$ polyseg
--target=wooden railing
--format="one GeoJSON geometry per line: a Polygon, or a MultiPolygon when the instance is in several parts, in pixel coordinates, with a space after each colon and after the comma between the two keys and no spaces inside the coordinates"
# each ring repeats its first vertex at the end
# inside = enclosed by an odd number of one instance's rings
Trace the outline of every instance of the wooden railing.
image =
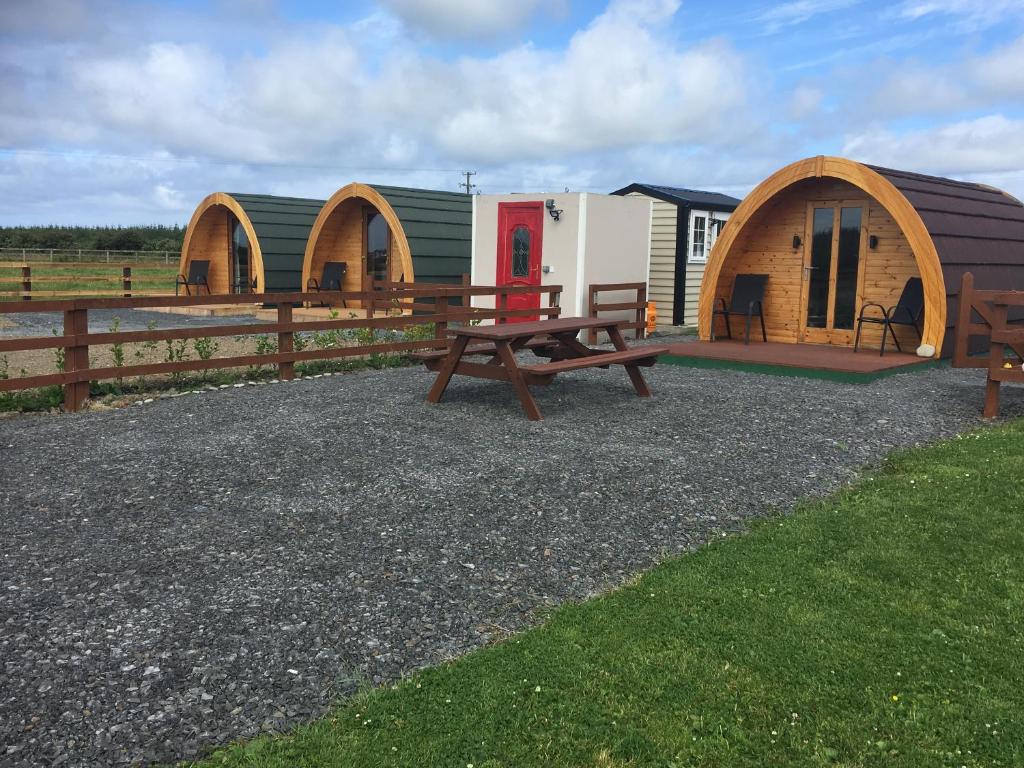
{"type": "Polygon", "coordinates": [[[35,298],[79,297],[94,296],[151,296],[167,294],[173,285],[173,277],[168,267],[160,265],[124,265],[100,263],[54,264],[36,264],[0,262],[0,300],[31,300],[35,298]],[[8,290],[6,286],[17,286],[17,290],[8,290]]]}
{"type": "MultiPolygon", "coordinates": [[[[588,290],[588,316],[596,319],[601,311],[616,311],[635,310],[635,321],[621,324],[620,329],[635,329],[635,339],[644,339],[646,332],[647,291],[647,283],[638,282],[591,284],[588,290]],[[636,301],[599,303],[599,294],[603,292],[622,292],[625,291],[636,291],[636,301]]],[[[593,344],[596,340],[596,331],[592,330],[588,332],[589,343],[593,344]]]]}
{"type": "Polygon", "coordinates": [[[560,294],[561,286],[492,287],[488,286],[412,286],[401,284],[401,288],[384,288],[370,292],[354,291],[327,291],[316,293],[279,293],[259,295],[258,300],[276,302],[277,322],[203,326],[157,330],[90,333],[88,329],[88,311],[106,309],[135,309],[253,304],[254,295],[221,295],[106,298],[0,303],[0,314],[63,312],[63,335],[47,337],[0,337],[0,353],[47,349],[63,349],[63,372],[0,379],[0,392],[56,385],[64,386],[64,410],[78,411],[89,396],[89,383],[93,381],[203,370],[277,364],[279,379],[293,379],[295,362],[446,348],[448,324],[539,315],[556,318],[561,311],[554,297],[560,294]],[[277,353],[90,368],[89,348],[93,346],[267,334],[277,334],[277,353]],[[433,338],[295,351],[294,333],[347,329],[397,330],[433,323],[433,338]],[[293,306],[302,304],[339,303],[343,301],[360,301],[370,308],[366,318],[329,319],[293,322],[293,306]],[[538,309],[479,308],[469,306],[473,296],[506,296],[523,293],[551,294],[549,306],[538,309]],[[375,318],[372,306],[400,309],[400,313],[375,318]]]}
{"type": "Polygon", "coordinates": [[[1024,308],[1024,291],[981,290],[974,288],[973,275],[965,272],[961,282],[952,366],[960,368],[987,368],[987,377],[983,415],[986,419],[998,417],[1000,386],[1003,381],[1024,383],[1024,328],[1013,324],[1009,316],[1012,308],[1024,308]],[[988,350],[987,355],[970,355],[971,339],[981,337],[983,346],[987,340],[988,350]],[[1016,361],[1007,360],[1007,347],[1018,357],[1016,361]],[[981,321],[975,323],[975,316],[981,321]]]}

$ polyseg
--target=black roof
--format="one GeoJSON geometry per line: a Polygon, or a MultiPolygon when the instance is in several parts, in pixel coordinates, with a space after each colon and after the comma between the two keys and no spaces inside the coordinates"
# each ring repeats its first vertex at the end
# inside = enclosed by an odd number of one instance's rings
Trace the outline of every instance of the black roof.
{"type": "Polygon", "coordinates": [[[264,267],[265,290],[270,291],[297,291],[301,289],[301,274],[306,246],[313,225],[324,204],[324,200],[243,193],[226,193],[237,202],[247,215],[258,239],[264,267]]]}
{"type": "Polygon", "coordinates": [[[473,196],[463,193],[370,184],[370,186],[383,196],[394,210],[400,221],[411,251],[416,282],[459,282],[464,273],[470,273],[471,267],[473,196]]]}
{"type": "Polygon", "coordinates": [[[712,210],[732,211],[740,204],[740,200],[731,196],[715,192],[676,187],[638,183],[634,183],[610,193],[616,195],[625,195],[635,192],[684,207],[701,207],[712,210]]]}

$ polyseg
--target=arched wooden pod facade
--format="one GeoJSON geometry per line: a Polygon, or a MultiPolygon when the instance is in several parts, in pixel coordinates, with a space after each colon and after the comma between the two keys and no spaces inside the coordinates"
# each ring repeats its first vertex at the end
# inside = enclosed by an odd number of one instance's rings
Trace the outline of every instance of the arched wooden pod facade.
{"type": "Polygon", "coordinates": [[[301,290],[304,285],[301,279],[306,246],[312,226],[325,201],[320,200],[263,195],[215,192],[204,198],[193,213],[185,235],[179,265],[179,274],[188,275],[191,260],[210,260],[208,279],[211,294],[252,292],[259,293],[301,290]]]}
{"type": "MultiPolygon", "coordinates": [[[[729,299],[736,274],[769,274],[764,310],[769,342],[819,342],[853,346],[853,329],[808,328],[808,282],[814,211],[824,207],[861,209],[854,317],[868,301],[891,307],[897,302],[908,277],[920,277],[924,286],[925,312],[922,343],[933,346],[937,355],[950,355],[952,334],[946,332],[956,319],[956,297],[963,272],[973,272],[979,287],[1024,288],[1024,205],[1000,190],[981,185],[871,166],[843,158],[819,156],[802,160],[780,169],[756,187],[732,214],[709,257],[700,293],[698,319],[699,338],[709,340],[715,299],[729,299]]],[[[880,341],[880,326],[865,324],[861,343],[874,348],[880,341]]],[[[901,327],[896,330],[904,347],[913,350],[919,342],[915,332],[901,327]]],[[[724,332],[723,319],[717,318],[716,335],[724,332]]],[[[831,280],[834,288],[837,270],[833,265],[831,280]]]]}
{"type": "Polygon", "coordinates": [[[371,275],[368,269],[368,222],[378,213],[387,224],[387,279],[394,281],[433,283],[459,283],[463,274],[470,272],[472,233],[472,197],[466,194],[356,183],[351,183],[340,189],[328,199],[316,219],[306,246],[302,277],[303,286],[312,278],[319,280],[326,262],[345,262],[347,267],[344,287],[348,290],[363,290],[371,275]]]}

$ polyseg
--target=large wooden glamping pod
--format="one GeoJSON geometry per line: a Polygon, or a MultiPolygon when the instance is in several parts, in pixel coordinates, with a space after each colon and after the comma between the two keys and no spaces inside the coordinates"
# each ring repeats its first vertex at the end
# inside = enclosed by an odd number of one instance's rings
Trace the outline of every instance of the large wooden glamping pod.
{"type": "Polygon", "coordinates": [[[344,290],[370,290],[374,281],[437,283],[459,283],[463,275],[470,272],[472,239],[472,195],[459,193],[352,183],[340,189],[326,202],[316,218],[306,247],[302,273],[302,285],[307,286],[310,280],[321,281],[326,264],[344,263],[344,290]]]}
{"type": "MultiPolygon", "coordinates": [[[[763,310],[769,341],[853,346],[860,309],[871,301],[889,308],[897,303],[909,278],[921,278],[925,304],[921,340],[912,327],[896,326],[896,333],[905,350],[914,350],[922,343],[934,348],[936,356],[951,354],[957,295],[963,273],[972,272],[979,288],[1024,288],[1024,206],[1012,196],[992,187],[866,165],[843,158],[819,156],[798,161],[774,173],[751,192],[733,213],[711,253],[701,289],[698,313],[700,339],[709,340],[713,321],[718,336],[724,335],[724,319],[712,313],[718,298],[729,300],[737,274],[768,274],[763,310]]],[[[861,347],[877,348],[881,340],[881,325],[864,324],[861,347]]]]}
{"type": "Polygon", "coordinates": [[[303,260],[310,231],[324,203],[320,200],[262,195],[215,192],[203,199],[193,213],[184,238],[178,273],[188,277],[192,261],[209,261],[207,280],[211,294],[283,292],[298,292],[304,285],[302,278],[303,260]]]}

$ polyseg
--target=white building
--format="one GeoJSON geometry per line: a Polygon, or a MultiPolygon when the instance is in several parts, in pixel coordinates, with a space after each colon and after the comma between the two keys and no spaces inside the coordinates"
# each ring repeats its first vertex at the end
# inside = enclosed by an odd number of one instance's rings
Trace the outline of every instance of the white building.
{"type": "Polygon", "coordinates": [[[699,294],[705,266],[715,241],[732,212],[741,200],[720,193],[673,187],[635,183],[612,193],[649,200],[653,205],[650,231],[651,241],[651,258],[649,282],[649,298],[657,303],[657,321],[659,326],[696,325],[699,294]]]}
{"type": "MultiPolygon", "coordinates": [[[[477,285],[563,285],[560,305],[564,316],[586,316],[588,312],[588,289],[591,284],[633,282],[646,283],[649,274],[651,201],[640,197],[627,197],[589,193],[538,193],[531,194],[476,195],[473,203],[472,284],[477,285]]],[[[600,302],[635,301],[635,294],[607,293],[600,296],[600,302]]],[[[481,297],[473,303],[478,306],[494,306],[494,297],[481,297]]],[[[538,306],[524,297],[511,306],[538,306]]],[[[629,311],[618,313],[625,319],[633,319],[629,311]]],[[[602,313],[602,317],[616,317],[616,313],[602,313]]]]}

